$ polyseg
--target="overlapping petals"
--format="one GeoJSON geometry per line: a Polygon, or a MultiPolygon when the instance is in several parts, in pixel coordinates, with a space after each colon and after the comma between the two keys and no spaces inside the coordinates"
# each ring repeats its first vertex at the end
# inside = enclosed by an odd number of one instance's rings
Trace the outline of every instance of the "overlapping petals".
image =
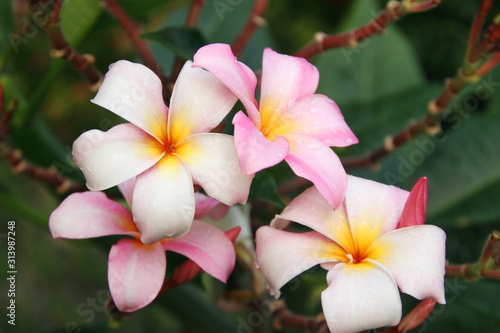
{"type": "Polygon", "coordinates": [[[143,244],[152,244],[167,237],[180,237],[188,232],[193,217],[195,206],[193,182],[203,187],[208,194],[227,204],[246,203],[252,176],[244,175],[240,168],[232,137],[219,134],[206,133],[219,124],[228,113],[238,98],[220,81],[203,69],[191,67],[191,61],[185,64],[174,87],[170,111],[165,105],[162,98],[162,86],[155,74],[144,66],[126,61],[119,61],[111,66],[93,102],[121,116],[131,123],[118,125],[106,132],[94,130],[82,134],[73,144],[73,154],[75,162],[84,173],[89,190],[103,190],[136,177],[134,192],[130,197],[133,215],[141,234],[143,244]]]}
{"type": "Polygon", "coordinates": [[[359,142],[346,124],[340,111],[336,104],[325,96],[314,94],[318,86],[319,76],[318,70],[304,59],[279,54],[268,48],[264,50],[262,76],[262,85],[260,103],[258,109],[254,98],[256,77],[247,66],[237,61],[227,44],[211,44],[202,48],[195,54],[193,66],[205,68],[224,83],[242,102],[247,110],[248,118],[239,112],[232,121],[235,126],[235,142],[242,170],[247,174],[252,174],[266,168],[277,164],[283,160],[288,162],[296,174],[313,182],[328,202],[336,208],[342,203],[347,185],[345,172],[337,157],[329,146],[345,147],[359,142]]]}
{"type": "Polygon", "coordinates": [[[315,187],[310,188],[293,200],[271,224],[276,227],[285,227],[288,221],[298,222],[314,230],[306,233],[293,233],[262,226],[257,232],[257,262],[270,287],[272,293],[279,295],[278,289],[299,273],[318,263],[329,270],[327,278],[328,288],[322,293],[322,301],[325,317],[332,332],[356,332],[379,327],[397,325],[401,316],[401,303],[397,289],[419,299],[431,298],[444,304],[445,233],[436,226],[407,222],[402,228],[400,221],[420,221],[425,217],[426,183],[425,179],[418,182],[410,194],[400,189],[371,181],[349,176],[349,183],[344,203],[336,212],[315,187]]]}
{"type": "MultiPolygon", "coordinates": [[[[173,251],[184,255],[193,261],[209,274],[220,280],[225,282],[235,266],[235,255],[233,245],[223,232],[213,226],[201,221],[194,220],[192,229],[182,237],[175,239],[163,239],[150,245],[144,244],[141,240],[141,235],[133,220],[131,213],[121,205],[109,199],[102,192],[87,192],[72,194],[62,202],[60,206],[51,214],[49,221],[49,227],[54,238],[88,238],[112,235],[128,235],[134,238],[123,238],[111,248],[108,261],[108,280],[111,294],[115,303],[119,310],[128,312],[134,311],[147,305],[157,296],[164,282],[166,270],[166,258],[165,251],[173,251]]],[[[132,179],[130,182],[120,186],[124,191],[124,195],[130,198],[127,194],[134,184],[132,179]]]]}

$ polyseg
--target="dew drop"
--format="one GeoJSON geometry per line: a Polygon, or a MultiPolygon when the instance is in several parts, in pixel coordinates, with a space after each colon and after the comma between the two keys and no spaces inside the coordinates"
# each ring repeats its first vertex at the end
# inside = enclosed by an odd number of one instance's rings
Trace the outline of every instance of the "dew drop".
{"type": "Polygon", "coordinates": [[[354,141],[350,138],[346,138],[345,141],[346,144],[352,144],[353,142],[354,141]]]}
{"type": "Polygon", "coordinates": [[[318,110],[317,108],[313,107],[309,109],[309,112],[313,114],[317,114],[318,110]]]}

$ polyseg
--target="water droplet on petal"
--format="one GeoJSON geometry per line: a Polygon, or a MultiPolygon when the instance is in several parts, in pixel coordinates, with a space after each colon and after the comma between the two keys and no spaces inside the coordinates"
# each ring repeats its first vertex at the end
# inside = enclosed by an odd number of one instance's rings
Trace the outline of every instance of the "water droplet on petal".
{"type": "Polygon", "coordinates": [[[346,144],[352,144],[353,142],[354,141],[350,138],[346,138],[345,141],[346,144]]]}
{"type": "Polygon", "coordinates": [[[314,107],[313,107],[309,109],[309,112],[313,114],[316,114],[318,111],[318,109],[314,107]]]}

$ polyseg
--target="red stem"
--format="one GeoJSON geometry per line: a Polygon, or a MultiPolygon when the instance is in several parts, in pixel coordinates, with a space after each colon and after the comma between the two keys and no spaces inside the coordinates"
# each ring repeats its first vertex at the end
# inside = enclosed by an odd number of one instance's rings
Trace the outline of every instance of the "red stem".
{"type": "Polygon", "coordinates": [[[265,23],[263,16],[267,6],[268,0],[255,0],[253,8],[250,17],[245,26],[236,40],[233,44],[232,47],[233,54],[236,56],[240,55],[242,51],[251,37],[257,29],[257,28],[265,23]]]}
{"type": "Polygon", "coordinates": [[[186,20],[185,25],[189,27],[191,27],[196,26],[203,7],[205,3],[205,0],[192,0],[187,19],[186,20]]]}
{"type": "Polygon", "coordinates": [[[473,54],[476,53],[475,51],[481,29],[484,23],[486,15],[487,15],[491,8],[494,0],[483,0],[479,11],[475,18],[471,31],[468,42],[468,46],[466,56],[466,61],[471,63],[475,62],[475,55],[473,58],[473,54]]]}
{"type": "Polygon", "coordinates": [[[489,236],[488,240],[485,244],[480,257],[479,264],[479,268],[482,272],[485,269],[489,261],[492,257],[493,252],[497,244],[500,240],[500,232],[496,231],[493,231],[489,236]]]}
{"type": "Polygon", "coordinates": [[[422,3],[411,3],[407,9],[402,3],[390,1],[386,9],[369,23],[363,26],[346,33],[336,34],[326,36],[318,33],[311,42],[295,53],[297,57],[309,58],[323,52],[328,49],[340,47],[354,47],[360,42],[367,38],[380,34],[394,21],[400,18],[407,13],[424,11],[433,8],[438,5],[440,1],[432,0],[422,3]]]}

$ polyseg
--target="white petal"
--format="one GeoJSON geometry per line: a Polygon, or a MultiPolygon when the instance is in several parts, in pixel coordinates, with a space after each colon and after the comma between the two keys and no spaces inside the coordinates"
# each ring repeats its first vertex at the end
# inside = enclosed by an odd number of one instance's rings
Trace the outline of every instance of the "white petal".
{"type": "Polygon", "coordinates": [[[189,135],[207,132],[211,130],[219,124],[230,111],[237,99],[235,95],[218,79],[210,73],[200,68],[195,68],[191,67],[191,61],[187,61],[179,75],[174,87],[170,104],[169,125],[169,132],[170,142],[176,142],[189,135]]]}
{"type": "Polygon", "coordinates": [[[256,233],[256,262],[269,285],[270,293],[278,298],[280,294],[279,289],[294,277],[317,264],[328,262],[336,262],[341,258],[346,259],[345,251],[333,241],[314,231],[302,233],[293,233],[265,226],[258,229],[256,233]]]}
{"type": "Polygon", "coordinates": [[[322,305],[326,321],[332,333],[359,332],[380,327],[397,325],[401,318],[401,301],[397,287],[391,275],[384,268],[372,263],[367,262],[359,264],[337,264],[328,273],[329,287],[322,292],[322,305]]]}
{"type": "Polygon", "coordinates": [[[195,183],[203,187],[208,195],[230,206],[239,203],[244,204],[247,200],[253,175],[247,176],[241,171],[232,136],[222,134],[209,133],[194,135],[186,138],[176,145],[176,152],[183,160],[187,165],[195,183]]]}
{"type": "Polygon", "coordinates": [[[376,239],[381,235],[396,228],[409,194],[408,192],[396,187],[352,176],[348,176],[348,186],[345,199],[345,203],[349,221],[354,238],[361,248],[366,248],[376,239]]]}
{"type": "Polygon", "coordinates": [[[444,289],[445,261],[445,243],[446,235],[443,230],[435,226],[429,225],[419,225],[398,229],[383,235],[370,246],[368,256],[384,265],[391,273],[394,277],[401,291],[421,300],[428,298],[432,298],[441,304],[445,304],[444,289]]]}
{"type": "Polygon", "coordinates": [[[134,63],[125,60],[121,60],[109,66],[109,70],[106,74],[104,80],[92,102],[109,110],[134,124],[148,133],[162,140],[166,137],[167,117],[168,109],[164,103],[162,93],[162,85],[160,80],[150,69],[143,65],[134,63]]]}
{"type": "Polygon", "coordinates": [[[194,217],[195,205],[193,184],[188,169],[179,157],[172,155],[167,155],[155,166],[137,177],[133,197],[132,211],[134,219],[141,233],[141,241],[145,244],[152,244],[164,238],[176,237],[180,237],[188,232],[194,217]]]}
{"type": "Polygon", "coordinates": [[[84,133],[73,143],[73,159],[85,176],[87,183],[88,189],[95,191],[103,190],[124,182],[148,169],[160,160],[164,154],[162,145],[154,138],[132,124],[121,124],[112,128],[106,132],[102,132],[98,130],[92,130],[84,133]]]}

